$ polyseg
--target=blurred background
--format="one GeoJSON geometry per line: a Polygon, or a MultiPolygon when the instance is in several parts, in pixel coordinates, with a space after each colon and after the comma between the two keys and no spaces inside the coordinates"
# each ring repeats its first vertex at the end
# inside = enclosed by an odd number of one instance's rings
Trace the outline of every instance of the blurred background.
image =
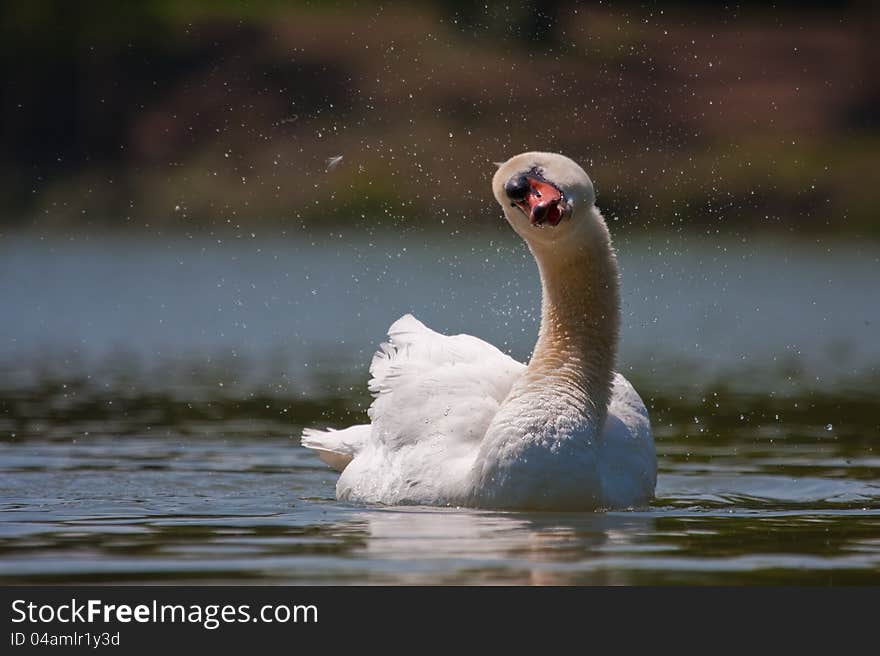
{"type": "Polygon", "coordinates": [[[877,388],[880,384],[880,174],[880,6],[877,2],[675,3],[268,1],[197,0],[7,2],[0,4],[0,582],[316,582],[803,583],[876,582],[880,558],[877,388]],[[649,511],[570,518],[366,509],[334,503],[334,475],[297,444],[302,428],[366,422],[368,363],[389,324],[408,311],[441,333],[473,333],[525,362],[535,341],[541,292],[534,263],[490,194],[494,163],[531,148],[561,152],[580,162],[593,178],[620,259],[623,321],[618,368],[633,382],[649,408],[659,456],[658,498],[649,511]]]}
{"type": "Polygon", "coordinates": [[[492,162],[529,148],[563,151],[582,162],[595,179],[603,207],[632,227],[788,232],[878,234],[876,154],[880,140],[879,10],[874,2],[741,3],[719,6],[681,2],[656,7],[635,2],[305,2],[206,0],[129,2],[0,2],[2,81],[0,88],[0,195],[2,228],[191,230],[197,227],[340,224],[387,217],[433,225],[444,219],[465,225],[498,219],[485,189],[492,162]],[[328,176],[325,160],[344,156],[328,176]]]}

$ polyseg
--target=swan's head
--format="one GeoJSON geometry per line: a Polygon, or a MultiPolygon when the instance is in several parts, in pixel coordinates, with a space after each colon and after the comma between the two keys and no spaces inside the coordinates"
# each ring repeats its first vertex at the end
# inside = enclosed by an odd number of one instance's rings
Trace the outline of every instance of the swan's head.
{"type": "Polygon", "coordinates": [[[504,211],[506,218],[516,232],[532,245],[570,242],[589,233],[589,228],[601,219],[595,209],[595,192],[591,179],[579,165],[567,157],[555,153],[527,152],[515,156],[500,165],[493,178],[493,193],[504,211]]]}

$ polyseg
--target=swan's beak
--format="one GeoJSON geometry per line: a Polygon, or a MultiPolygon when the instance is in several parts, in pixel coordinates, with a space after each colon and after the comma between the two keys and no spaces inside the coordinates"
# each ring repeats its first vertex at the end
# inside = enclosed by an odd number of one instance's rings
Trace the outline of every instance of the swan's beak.
{"type": "Polygon", "coordinates": [[[512,200],[512,205],[518,207],[529,219],[532,225],[542,225],[547,224],[555,227],[567,213],[568,206],[562,193],[555,185],[532,175],[523,175],[512,178],[505,187],[508,197],[512,200]]]}

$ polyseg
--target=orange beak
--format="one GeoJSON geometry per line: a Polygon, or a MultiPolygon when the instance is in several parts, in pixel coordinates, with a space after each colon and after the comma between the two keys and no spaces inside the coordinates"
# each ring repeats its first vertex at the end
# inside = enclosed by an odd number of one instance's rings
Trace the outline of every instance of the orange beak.
{"type": "Polygon", "coordinates": [[[528,216],[533,225],[540,225],[547,224],[554,226],[560,222],[564,214],[563,196],[559,189],[547,182],[527,175],[525,176],[530,188],[524,199],[515,204],[528,216]]]}

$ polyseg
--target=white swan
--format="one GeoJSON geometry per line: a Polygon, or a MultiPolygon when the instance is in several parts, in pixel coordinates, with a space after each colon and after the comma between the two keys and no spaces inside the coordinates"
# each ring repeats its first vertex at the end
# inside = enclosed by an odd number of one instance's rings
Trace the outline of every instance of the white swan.
{"type": "Polygon", "coordinates": [[[539,338],[527,367],[482,340],[468,335],[445,336],[432,331],[408,314],[389,327],[390,339],[372,359],[370,389],[376,395],[368,414],[372,423],[335,431],[304,430],[302,444],[315,450],[328,465],[342,472],[337,484],[337,498],[368,503],[440,505],[557,510],[583,510],[627,508],[646,504],[653,496],[656,478],[656,459],[648,414],[644,404],[627,380],[613,371],[619,324],[618,270],[607,227],[597,207],[592,182],[578,164],[559,154],[532,152],[517,155],[499,166],[493,180],[493,192],[511,226],[527,243],[537,262],[542,284],[542,316],[539,338]]]}

